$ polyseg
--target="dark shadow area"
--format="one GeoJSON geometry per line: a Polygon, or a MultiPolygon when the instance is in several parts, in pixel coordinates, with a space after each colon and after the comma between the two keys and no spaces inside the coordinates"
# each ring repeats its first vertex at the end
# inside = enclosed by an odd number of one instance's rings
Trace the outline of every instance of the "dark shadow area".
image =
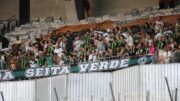
{"type": "Polygon", "coordinates": [[[84,0],[75,0],[76,10],[77,12],[78,20],[84,19],[85,17],[85,13],[84,4],[84,0]]]}
{"type": "Polygon", "coordinates": [[[19,23],[20,25],[28,23],[30,20],[30,0],[19,0],[19,23]]]}

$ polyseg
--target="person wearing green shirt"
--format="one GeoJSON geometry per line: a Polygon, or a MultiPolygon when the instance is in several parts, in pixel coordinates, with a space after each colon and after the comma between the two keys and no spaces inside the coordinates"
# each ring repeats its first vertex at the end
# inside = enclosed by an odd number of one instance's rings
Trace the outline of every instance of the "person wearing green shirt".
{"type": "Polygon", "coordinates": [[[116,51],[117,48],[117,42],[115,40],[111,42],[110,46],[112,50],[114,56],[115,54],[116,56],[117,50],[116,51]]]}
{"type": "Polygon", "coordinates": [[[117,46],[120,47],[123,43],[123,41],[121,40],[116,40],[117,46]]]}
{"type": "MultiPolygon", "coordinates": [[[[88,35],[84,35],[83,41],[84,39],[84,44],[86,45],[90,44],[90,38],[89,33],[88,35]]],[[[86,34],[88,33],[87,31],[86,34]]]]}
{"type": "Polygon", "coordinates": [[[54,65],[53,55],[49,53],[46,53],[46,58],[45,56],[47,66],[50,67],[54,65]]]}
{"type": "Polygon", "coordinates": [[[163,48],[164,50],[165,44],[165,43],[160,41],[157,42],[157,47],[162,50],[163,48]]]}
{"type": "Polygon", "coordinates": [[[42,56],[43,57],[39,57],[38,60],[38,65],[41,67],[45,65],[45,62],[46,58],[42,56]]]}
{"type": "Polygon", "coordinates": [[[52,46],[48,46],[47,48],[47,52],[49,52],[51,54],[55,53],[54,52],[54,48],[52,46]]]}
{"type": "Polygon", "coordinates": [[[138,55],[142,55],[144,51],[143,48],[138,48],[137,53],[138,55]]]}
{"type": "Polygon", "coordinates": [[[25,69],[27,65],[27,60],[24,56],[20,61],[20,67],[21,69],[25,69]]]}
{"type": "Polygon", "coordinates": [[[138,48],[137,53],[137,54],[141,55],[150,53],[149,52],[149,49],[146,47],[140,47],[142,48],[138,48]]]}

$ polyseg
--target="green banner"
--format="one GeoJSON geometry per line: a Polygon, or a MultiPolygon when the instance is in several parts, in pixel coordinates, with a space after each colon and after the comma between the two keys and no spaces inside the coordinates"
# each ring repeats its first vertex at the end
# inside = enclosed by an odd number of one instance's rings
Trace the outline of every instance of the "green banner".
{"type": "Polygon", "coordinates": [[[0,79],[1,81],[10,80],[27,79],[32,78],[47,77],[61,75],[69,73],[84,73],[95,72],[112,71],[121,69],[129,67],[135,65],[140,65],[152,63],[152,61],[151,56],[143,56],[145,57],[140,57],[125,59],[118,59],[106,60],[102,61],[99,60],[95,62],[87,63],[74,64],[70,65],[58,66],[42,68],[30,68],[21,70],[9,71],[3,70],[5,71],[0,71],[0,79]]]}

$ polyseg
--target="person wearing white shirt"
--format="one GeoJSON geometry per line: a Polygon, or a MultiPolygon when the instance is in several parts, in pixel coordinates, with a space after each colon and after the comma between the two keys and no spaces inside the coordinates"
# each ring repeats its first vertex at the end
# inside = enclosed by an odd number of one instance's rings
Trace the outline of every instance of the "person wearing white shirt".
{"type": "Polygon", "coordinates": [[[79,51],[81,46],[82,44],[83,46],[83,41],[78,37],[80,36],[76,37],[76,40],[73,45],[74,45],[74,49],[75,51],[79,51]]]}
{"type": "Polygon", "coordinates": [[[171,58],[173,54],[171,45],[170,44],[166,46],[165,49],[164,51],[163,49],[163,53],[164,61],[165,63],[169,63],[170,59],[171,58]]]}
{"type": "Polygon", "coordinates": [[[54,53],[57,53],[59,58],[60,56],[61,58],[63,51],[63,49],[59,46],[61,45],[56,45],[56,48],[54,49],[54,53]]]}
{"type": "Polygon", "coordinates": [[[31,68],[35,68],[39,67],[38,62],[38,60],[37,59],[33,59],[29,61],[30,65],[31,68]]]}
{"type": "Polygon", "coordinates": [[[97,59],[97,54],[96,56],[95,51],[91,51],[91,54],[89,54],[88,61],[96,61],[97,59]]]}
{"type": "Polygon", "coordinates": [[[5,62],[5,58],[4,55],[1,55],[0,58],[0,69],[4,69],[5,67],[4,66],[5,62]]]}
{"type": "Polygon", "coordinates": [[[126,32],[122,33],[122,34],[126,40],[127,36],[128,37],[126,32]]]}
{"type": "Polygon", "coordinates": [[[60,42],[60,46],[64,49],[66,47],[64,43],[65,42],[60,42]]]}
{"type": "Polygon", "coordinates": [[[127,42],[128,46],[133,46],[133,39],[130,33],[128,31],[127,35],[126,44],[127,42]]]}

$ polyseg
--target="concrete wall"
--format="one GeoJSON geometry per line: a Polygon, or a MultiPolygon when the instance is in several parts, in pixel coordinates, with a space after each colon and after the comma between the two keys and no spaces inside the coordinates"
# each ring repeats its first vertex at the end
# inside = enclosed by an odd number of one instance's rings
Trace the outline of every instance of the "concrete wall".
{"type": "MultiPolygon", "coordinates": [[[[91,5],[91,12],[90,10],[91,16],[97,16],[106,14],[115,15],[119,12],[129,11],[133,8],[142,8],[150,6],[158,6],[158,1],[160,0],[89,0],[91,5]]],[[[67,0],[29,0],[31,1],[30,8],[31,6],[30,15],[31,20],[33,18],[41,17],[54,16],[58,17],[60,16],[65,19],[67,14],[66,15],[65,2],[67,0]]],[[[16,15],[18,19],[19,17],[19,0],[0,0],[0,20],[2,19],[6,19],[12,16],[12,15],[16,15]]],[[[67,12],[69,11],[68,9],[67,12]]]]}
{"type": "Polygon", "coordinates": [[[5,20],[15,15],[16,15],[16,18],[19,19],[19,0],[0,0],[0,20],[5,20]]]}
{"type": "Polygon", "coordinates": [[[129,11],[133,8],[143,8],[151,6],[158,6],[158,1],[160,0],[89,0],[91,4],[91,14],[95,16],[97,16],[107,14],[114,15],[118,13],[118,12],[122,12],[129,11]]]}
{"type": "Polygon", "coordinates": [[[68,22],[72,22],[76,23],[78,21],[76,9],[75,2],[75,0],[66,0],[65,3],[66,19],[68,22]]]}
{"type": "Polygon", "coordinates": [[[39,17],[40,18],[50,16],[59,17],[61,16],[62,18],[66,18],[65,5],[65,0],[29,0],[31,1],[30,8],[30,16],[31,20],[33,18],[39,17]]]}
{"type": "MultiPolygon", "coordinates": [[[[30,19],[32,20],[34,18],[44,18],[48,16],[59,17],[57,18],[62,17],[64,19],[72,18],[71,15],[74,15],[76,18],[74,19],[77,19],[76,14],[75,3],[74,4],[73,0],[42,0],[30,0],[30,19]],[[69,15],[69,13],[73,13],[71,14],[69,15]],[[69,17],[65,17],[68,15],[69,17]],[[72,2],[73,3],[70,3],[68,2],[72,2]],[[68,5],[66,4],[68,3],[68,5]]],[[[0,20],[8,19],[9,18],[14,15],[16,15],[17,19],[19,19],[19,0],[0,0],[0,20]]]]}

